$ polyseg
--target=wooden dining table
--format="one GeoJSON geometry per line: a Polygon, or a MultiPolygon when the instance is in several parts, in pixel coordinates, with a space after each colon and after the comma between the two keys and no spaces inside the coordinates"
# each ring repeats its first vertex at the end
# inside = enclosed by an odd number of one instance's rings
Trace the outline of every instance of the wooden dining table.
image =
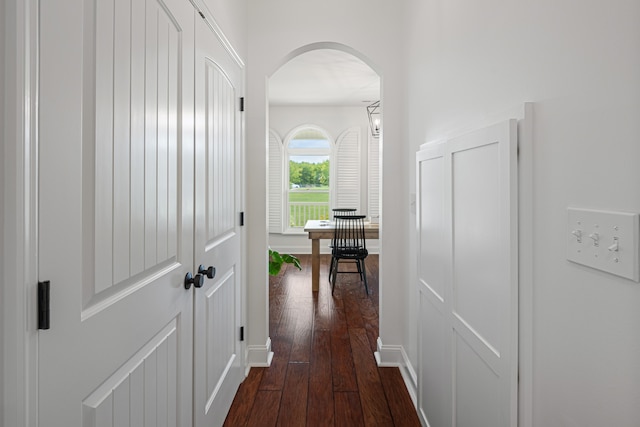
{"type": "MultiPolygon", "coordinates": [[[[335,222],[326,220],[308,220],[304,227],[304,231],[308,233],[308,237],[312,242],[312,291],[319,291],[320,261],[320,239],[333,239],[335,230],[335,222]]],[[[379,224],[375,223],[365,222],[365,239],[379,239],[379,224]]]]}

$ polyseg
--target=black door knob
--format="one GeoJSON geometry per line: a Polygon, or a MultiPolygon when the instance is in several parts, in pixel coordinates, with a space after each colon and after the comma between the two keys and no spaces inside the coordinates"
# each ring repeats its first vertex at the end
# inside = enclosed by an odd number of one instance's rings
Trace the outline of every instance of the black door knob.
{"type": "Polygon", "coordinates": [[[205,277],[200,274],[196,274],[194,278],[190,272],[189,272],[185,275],[184,284],[185,289],[189,290],[190,289],[192,284],[195,288],[199,288],[202,287],[204,282],[204,278],[205,277]]]}
{"type": "Polygon", "coordinates": [[[198,269],[198,273],[203,275],[210,279],[214,278],[216,274],[216,270],[215,267],[211,266],[205,269],[204,265],[200,265],[198,269]]]}

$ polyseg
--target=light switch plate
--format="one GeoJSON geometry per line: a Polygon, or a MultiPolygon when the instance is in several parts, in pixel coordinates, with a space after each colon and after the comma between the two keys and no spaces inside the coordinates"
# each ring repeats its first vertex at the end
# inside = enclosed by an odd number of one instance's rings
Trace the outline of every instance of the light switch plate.
{"type": "Polygon", "coordinates": [[[615,212],[573,208],[568,208],[567,253],[567,260],[577,263],[636,281],[640,282],[639,266],[640,262],[638,248],[640,224],[639,213],[615,212]]]}

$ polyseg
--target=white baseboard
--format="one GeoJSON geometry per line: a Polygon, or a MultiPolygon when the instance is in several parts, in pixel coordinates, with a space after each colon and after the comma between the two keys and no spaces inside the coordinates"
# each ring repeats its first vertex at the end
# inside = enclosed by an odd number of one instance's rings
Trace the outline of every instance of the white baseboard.
{"type": "Polygon", "coordinates": [[[270,367],[274,354],[271,350],[271,341],[270,337],[268,337],[265,345],[251,345],[247,346],[246,355],[246,370],[245,375],[247,375],[251,367],[270,367]]]}
{"type": "Polygon", "coordinates": [[[376,360],[379,367],[398,367],[402,376],[413,403],[417,408],[417,375],[403,347],[404,346],[392,345],[383,345],[381,338],[378,337],[377,342],[377,350],[375,353],[376,360]]]}

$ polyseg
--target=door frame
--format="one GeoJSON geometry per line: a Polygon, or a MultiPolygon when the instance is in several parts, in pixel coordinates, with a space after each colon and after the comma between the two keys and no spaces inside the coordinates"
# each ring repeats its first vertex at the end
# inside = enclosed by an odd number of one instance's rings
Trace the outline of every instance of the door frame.
{"type": "Polygon", "coordinates": [[[3,325],[0,329],[0,338],[6,371],[2,371],[3,389],[1,394],[4,417],[0,422],[9,425],[37,426],[38,389],[37,366],[37,283],[38,279],[37,262],[38,127],[37,107],[38,89],[38,0],[5,0],[4,5],[8,24],[3,35],[12,50],[5,51],[5,78],[8,83],[5,87],[4,112],[6,121],[4,125],[4,176],[0,183],[3,187],[3,213],[5,224],[3,236],[4,252],[2,278],[3,294],[2,303],[3,325]]]}

